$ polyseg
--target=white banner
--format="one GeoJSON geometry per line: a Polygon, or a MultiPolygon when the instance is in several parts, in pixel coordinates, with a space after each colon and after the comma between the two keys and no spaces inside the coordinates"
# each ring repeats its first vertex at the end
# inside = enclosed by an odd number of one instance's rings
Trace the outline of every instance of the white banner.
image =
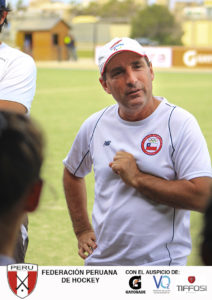
{"type": "Polygon", "coordinates": [[[153,67],[166,68],[170,68],[172,65],[172,48],[168,47],[144,47],[148,56],[150,59],[152,63],[153,67]]]}
{"type": "MultiPolygon", "coordinates": [[[[37,282],[32,292],[26,297],[31,300],[49,299],[54,300],[59,299],[63,300],[70,299],[124,299],[165,299],[176,299],[176,297],[183,297],[180,299],[205,299],[203,300],[212,299],[212,287],[211,283],[212,273],[212,267],[77,267],[69,266],[65,267],[51,266],[38,266],[38,271],[37,282]],[[71,297],[76,295],[76,298],[71,297]]],[[[4,300],[10,300],[18,299],[18,295],[14,294],[8,282],[8,271],[7,267],[0,267],[0,297],[4,300]]],[[[22,280],[22,286],[25,282],[22,280]]],[[[22,263],[21,267],[24,267],[22,263]]]]}

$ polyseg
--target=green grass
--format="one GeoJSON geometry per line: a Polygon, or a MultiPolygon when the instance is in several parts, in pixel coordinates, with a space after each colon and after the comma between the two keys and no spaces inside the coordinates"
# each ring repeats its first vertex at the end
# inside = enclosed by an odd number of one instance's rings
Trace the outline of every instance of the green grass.
{"type": "MultiPolygon", "coordinates": [[[[77,243],[73,233],[71,224],[67,209],[62,186],[63,160],[70,148],[74,138],[82,122],[90,115],[94,112],[114,103],[113,99],[103,91],[98,81],[98,71],[92,70],[46,69],[41,68],[38,71],[37,91],[32,108],[32,117],[37,120],[45,132],[46,142],[45,160],[42,172],[45,184],[39,209],[33,214],[29,216],[30,220],[29,231],[30,241],[26,261],[43,265],[83,265],[83,261],[79,257],[77,253],[77,243]]],[[[212,73],[164,72],[156,72],[154,84],[154,94],[165,96],[171,102],[180,105],[195,115],[199,122],[203,132],[207,140],[210,152],[212,154],[212,125],[210,117],[212,110],[211,98],[212,92],[212,73]]],[[[201,265],[201,261],[199,255],[200,234],[202,225],[202,215],[198,213],[192,213],[191,224],[191,230],[193,245],[192,253],[188,261],[188,265],[201,265]]],[[[94,184],[93,173],[86,178],[88,190],[88,206],[90,214],[92,209],[94,192],[93,189],[94,184]]]]}

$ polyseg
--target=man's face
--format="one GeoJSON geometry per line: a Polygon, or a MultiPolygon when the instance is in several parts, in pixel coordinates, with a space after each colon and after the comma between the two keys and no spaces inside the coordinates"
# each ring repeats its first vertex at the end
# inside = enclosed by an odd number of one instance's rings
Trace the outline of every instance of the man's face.
{"type": "Polygon", "coordinates": [[[152,82],[154,78],[154,75],[151,64],[149,67],[144,57],[142,57],[136,53],[128,51],[124,52],[124,51],[111,58],[106,67],[106,79],[104,82],[103,78],[100,78],[100,82],[107,93],[111,94],[118,103],[120,112],[129,112],[148,109],[148,107],[152,101],[152,82]]]}
{"type": "Polygon", "coordinates": [[[3,24],[5,19],[7,16],[8,12],[7,11],[3,11],[2,16],[0,21],[0,25],[2,25],[3,24]]]}

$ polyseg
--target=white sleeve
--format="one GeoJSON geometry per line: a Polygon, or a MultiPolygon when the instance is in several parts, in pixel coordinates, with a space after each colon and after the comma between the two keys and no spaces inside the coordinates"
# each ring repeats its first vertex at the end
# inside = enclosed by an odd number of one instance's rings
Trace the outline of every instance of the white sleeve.
{"type": "Polygon", "coordinates": [[[174,159],[176,174],[177,179],[184,179],[189,180],[193,178],[207,176],[212,177],[211,166],[211,162],[210,157],[205,139],[196,120],[192,115],[184,123],[182,128],[180,129],[180,133],[179,137],[174,146],[175,149],[173,159],[174,159]]]}
{"type": "Polygon", "coordinates": [[[92,165],[92,160],[90,152],[90,143],[91,135],[89,132],[89,128],[88,123],[86,120],[81,127],[67,156],[63,161],[64,164],[67,169],[74,175],[78,177],[82,177],[86,176],[90,171],[91,173],[92,165]]]}
{"type": "Polygon", "coordinates": [[[17,102],[23,104],[26,108],[29,113],[32,101],[35,93],[36,85],[36,68],[34,60],[28,55],[24,54],[18,56],[14,59],[10,61],[5,71],[3,76],[0,81],[0,99],[5,100],[17,102]]]}

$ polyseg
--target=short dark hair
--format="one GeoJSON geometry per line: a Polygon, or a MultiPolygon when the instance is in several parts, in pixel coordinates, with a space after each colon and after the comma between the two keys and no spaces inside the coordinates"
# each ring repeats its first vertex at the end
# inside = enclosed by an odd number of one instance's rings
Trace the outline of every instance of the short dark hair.
{"type": "MultiPolygon", "coordinates": [[[[150,62],[147,56],[143,56],[148,66],[150,67],[150,62]]],[[[106,81],[106,66],[105,69],[102,75],[103,80],[106,81]]]]}
{"type": "Polygon", "coordinates": [[[44,143],[43,136],[40,130],[30,118],[22,114],[4,111],[0,111],[0,186],[0,215],[8,212],[21,200],[28,190],[40,177],[40,171],[43,159],[43,145],[44,143]]]}
{"type": "MultiPolygon", "coordinates": [[[[11,10],[9,5],[6,7],[0,7],[0,20],[3,16],[3,12],[7,11],[8,12],[12,11],[11,10]]],[[[0,26],[0,33],[2,30],[3,26],[8,24],[8,21],[6,17],[4,21],[0,26]]]]}

